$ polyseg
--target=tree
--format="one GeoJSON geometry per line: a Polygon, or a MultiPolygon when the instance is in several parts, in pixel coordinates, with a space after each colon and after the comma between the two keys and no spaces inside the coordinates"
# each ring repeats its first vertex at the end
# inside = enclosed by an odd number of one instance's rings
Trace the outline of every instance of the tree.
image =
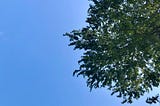
{"type": "MultiPolygon", "coordinates": [[[[75,70],[73,74],[78,76],[81,75],[87,78],[87,86],[91,88],[89,89],[96,88],[106,87],[113,92],[111,95],[115,94],[119,97],[123,98],[123,103],[132,103],[134,99],[138,99],[146,93],[151,91],[155,87],[159,87],[160,83],[160,0],[91,0],[90,6],[88,10],[88,16],[86,21],[89,25],[79,30],[74,30],[69,33],[64,34],[70,38],[70,42],[69,46],[74,46],[74,49],[84,50],[82,57],[78,62],[80,66],[78,70],[75,70]]],[[[148,103],[159,102],[157,94],[155,97],[149,98],[145,101],[148,103]]]]}

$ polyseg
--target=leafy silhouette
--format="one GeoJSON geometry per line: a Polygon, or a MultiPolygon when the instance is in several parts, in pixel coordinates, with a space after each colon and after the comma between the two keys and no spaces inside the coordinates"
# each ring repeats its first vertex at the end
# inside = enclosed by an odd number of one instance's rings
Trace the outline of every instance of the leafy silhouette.
{"type": "MultiPolygon", "coordinates": [[[[74,30],[71,32],[63,35],[70,37],[70,46],[74,46],[74,49],[79,49],[84,51],[82,58],[78,62],[80,66],[73,74],[78,76],[80,75],[84,76],[87,80],[87,85],[90,89],[97,88],[106,87],[112,91],[112,95],[115,94],[119,94],[116,96],[123,99],[122,103],[132,103],[134,99],[138,99],[146,93],[149,93],[155,87],[159,87],[160,83],[160,0],[91,0],[92,2],[88,10],[88,16],[86,21],[89,25],[79,30],[74,30]]],[[[147,103],[156,103],[158,99],[152,97],[146,100],[147,103]]]]}

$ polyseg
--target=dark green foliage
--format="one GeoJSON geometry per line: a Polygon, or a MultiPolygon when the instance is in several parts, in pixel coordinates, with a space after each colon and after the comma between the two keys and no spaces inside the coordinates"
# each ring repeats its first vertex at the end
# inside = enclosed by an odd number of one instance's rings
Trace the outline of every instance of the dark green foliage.
{"type": "Polygon", "coordinates": [[[158,101],[159,95],[155,95],[157,96],[152,96],[151,98],[147,98],[146,102],[149,104],[155,103],[159,102],[160,103],[159,99],[158,101]]]}
{"type": "Polygon", "coordinates": [[[64,34],[70,38],[70,46],[74,46],[76,50],[77,49],[81,49],[85,51],[81,59],[79,60],[80,68],[74,72],[74,75],[83,75],[87,80],[87,85],[91,88],[109,87],[107,88],[112,91],[112,95],[116,93],[118,97],[123,98],[123,103],[132,103],[133,99],[137,99],[144,95],[144,93],[151,91],[153,87],[159,87],[160,83],[160,0],[91,0],[93,3],[90,4],[90,8],[88,10],[88,17],[86,21],[89,25],[79,30],[74,30],[70,33],[64,34]]]}

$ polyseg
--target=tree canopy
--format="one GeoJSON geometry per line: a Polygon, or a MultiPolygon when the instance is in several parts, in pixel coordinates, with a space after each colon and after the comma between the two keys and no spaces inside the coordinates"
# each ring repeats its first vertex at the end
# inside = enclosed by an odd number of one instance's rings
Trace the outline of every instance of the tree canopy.
{"type": "MultiPolygon", "coordinates": [[[[74,50],[75,49],[85,50],[81,58],[78,62],[80,66],[79,69],[74,71],[74,75],[80,75],[84,76],[87,80],[87,85],[90,89],[95,88],[107,87],[113,93],[110,95],[117,94],[117,97],[123,98],[123,103],[132,103],[134,99],[138,99],[146,93],[151,91],[155,87],[159,87],[160,83],[160,0],[91,0],[90,6],[88,10],[88,16],[86,22],[89,24],[81,29],[80,29],[64,34],[70,38],[70,42],[69,46],[74,46],[74,50]]],[[[148,98],[146,103],[152,103],[153,98],[148,98]]],[[[155,102],[158,102],[158,99],[155,99],[155,102]]]]}

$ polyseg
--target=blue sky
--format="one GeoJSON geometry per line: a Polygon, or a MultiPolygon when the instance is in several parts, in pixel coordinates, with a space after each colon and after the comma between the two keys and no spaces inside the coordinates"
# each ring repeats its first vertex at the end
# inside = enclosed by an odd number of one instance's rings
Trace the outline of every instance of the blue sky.
{"type": "Polygon", "coordinates": [[[85,80],[80,77],[78,78],[71,76],[74,69],[78,68],[77,61],[80,57],[81,53],[80,51],[73,51],[73,48],[67,46],[69,42],[67,37],[63,37],[64,32],[69,32],[74,29],[78,29],[86,25],[85,20],[87,16],[88,0],[1,0],[0,3],[0,70],[0,106],[138,106],[136,105],[150,106],[145,103],[143,98],[131,105],[121,105],[119,99],[110,96],[110,92],[104,89],[99,89],[89,92],[89,88],[86,87],[85,80]]]}

